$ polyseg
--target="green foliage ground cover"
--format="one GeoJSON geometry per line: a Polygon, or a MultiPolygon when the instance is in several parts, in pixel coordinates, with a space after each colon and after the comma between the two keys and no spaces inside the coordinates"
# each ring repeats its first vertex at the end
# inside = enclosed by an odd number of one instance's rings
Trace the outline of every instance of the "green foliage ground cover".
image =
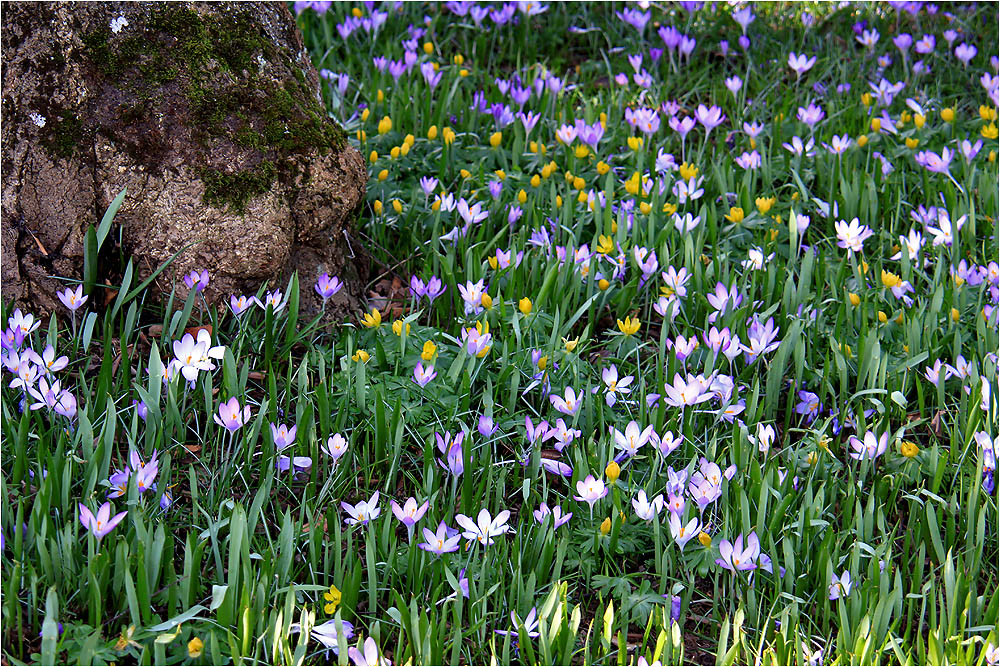
{"type": "Polygon", "coordinates": [[[92,279],[98,251],[113,240],[112,210],[88,235],[89,279],[45,322],[5,304],[2,478],[3,658],[10,663],[526,663],[997,664],[997,508],[994,478],[997,435],[997,10],[995,5],[867,4],[557,4],[333,5],[316,2],[295,6],[307,46],[323,76],[324,102],[371,165],[368,200],[357,237],[377,261],[368,305],[333,327],[299,313],[299,290],[338,291],[330,276],[302,276],[208,308],[200,290],[211,274],[188,276],[188,295],[155,307],[127,263],[112,299],[92,279]]]}

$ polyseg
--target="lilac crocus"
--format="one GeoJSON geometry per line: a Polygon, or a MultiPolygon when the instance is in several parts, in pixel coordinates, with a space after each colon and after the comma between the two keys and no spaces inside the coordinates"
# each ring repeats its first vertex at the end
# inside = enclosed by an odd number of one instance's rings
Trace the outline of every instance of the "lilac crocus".
{"type": "Polygon", "coordinates": [[[450,528],[443,521],[438,524],[436,532],[425,527],[422,530],[425,542],[418,544],[418,548],[436,555],[457,551],[459,548],[459,543],[461,539],[461,534],[457,531],[450,528]]]}
{"type": "Polygon", "coordinates": [[[83,294],[83,285],[79,285],[74,289],[67,288],[60,292],[56,293],[61,302],[71,311],[75,311],[85,304],[89,297],[83,294]]]}
{"type": "Polygon", "coordinates": [[[831,582],[829,588],[829,599],[832,601],[842,598],[849,597],[853,583],[851,579],[849,571],[845,570],[838,579],[836,574],[831,574],[831,582]]]}
{"type": "Polygon", "coordinates": [[[343,285],[342,281],[337,276],[331,277],[326,273],[323,273],[318,279],[314,287],[316,291],[321,297],[325,301],[335,295],[342,289],[343,285]]]}
{"type": "Polygon", "coordinates": [[[741,571],[752,570],[757,567],[757,560],[760,555],[760,547],[758,537],[754,531],[747,538],[744,547],[744,538],[741,533],[733,544],[724,539],[718,544],[721,558],[716,559],[716,563],[725,569],[732,571],[741,571]]]}
{"type": "Polygon", "coordinates": [[[281,450],[293,444],[296,437],[297,427],[295,424],[290,428],[284,424],[277,425],[271,422],[270,428],[274,444],[277,450],[281,450]]]}
{"type": "Polygon", "coordinates": [[[863,440],[855,436],[851,436],[849,443],[852,450],[848,455],[855,460],[873,460],[884,453],[888,446],[889,434],[885,432],[878,436],[872,431],[865,432],[863,440]]]}
{"type": "Polygon", "coordinates": [[[564,513],[560,505],[550,509],[546,503],[542,502],[537,509],[532,512],[535,519],[539,524],[543,523],[546,517],[552,516],[552,526],[553,530],[557,529],[568,522],[572,517],[574,513],[564,513]]]}
{"type": "Polygon", "coordinates": [[[342,508],[348,515],[344,522],[348,525],[355,525],[359,524],[366,525],[372,520],[378,517],[381,511],[378,505],[379,497],[380,493],[376,490],[368,501],[361,500],[355,505],[351,505],[343,501],[341,503],[342,508]]]}
{"type": "Polygon", "coordinates": [[[184,276],[183,280],[186,286],[190,289],[194,289],[198,292],[202,292],[209,283],[210,279],[208,271],[204,269],[200,272],[193,270],[184,276]]]}
{"type": "Polygon", "coordinates": [[[348,442],[341,434],[337,433],[329,437],[325,445],[322,449],[333,459],[334,464],[347,452],[348,446],[348,442]]]}
{"type": "Polygon", "coordinates": [[[79,519],[82,525],[90,531],[97,539],[101,539],[112,531],[127,515],[127,510],[113,516],[110,515],[112,510],[110,502],[105,502],[99,509],[96,515],[91,512],[91,510],[81,503],[79,505],[79,519]]]}
{"type": "Polygon", "coordinates": [[[259,299],[255,296],[248,297],[244,295],[231,295],[229,303],[231,310],[235,316],[239,316],[248,309],[255,305],[263,307],[259,299]]]}
{"type": "Polygon", "coordinates": [[[218,414],[214,416],[214,421],[219,425],[227,429],[231,434],[240,428],[250,419],[251,413],[249,405],[241,407],[239,400],[235,397],[231,397],[229,401],[225,402],[220,405],[218,414]]]}
{"type": "Polygon", "coordinates": [[[962,62],[963,67],[967,67],[969,63],[977,54],[977,50],[975,46],[963,42],[963,43],[956,47],[953,54],[962,62]]]}
{"type": "Polygon", "coordinates": [[[429,507],[429,501],[425,501],[419,506],[415,498],[409,497],[401,507],[394,499],[390,503],[392,512],[396,518],[410,529],[424,516],[429,507]]]}
{"type": "Polygon", "coordinates": [[[421,362],[418,362],[413,372],[413,379],[420,387],[424,387],[437,376],[436,372],[433,365],[424,366],[421,362]]]}
{"type": "Polygon", "coordinates": [[[696,110],[695,115],[697,119],[705,128],[707,133],[722,124],[726,119],[725,114],[723,114],[722,109],[714,105],[707,107],[701,103],[696,110]]]}
{"type": "Polygon", "coordinates": [[[507,523],[511,513],[507,510],[503,510],[493,517],[487,509],[483,508],[479,513],[475,521],[463,514],[457,514],[455,520],[464,530],[462,535],[469,543],[476,542],[484,546],[492,545],[495,537],[507,533],[510,529],[507,523]]]}
{"type": "Polygon", "coordinates": [[[592,511],[593,505],[600,499],[605,497],[609,491],[602,479],[598,479],[589,474],[584,480],[578,481],[576,487],[579,495],[574,496],[575,499],[582,502],[587,502],[592,511]]]}
{"type": "Polygon", "coordinates": [[[810,70],[815,64],[817,60],[816,56],[808,57],[804,54],[795,54],[794,52],[790,52],[788,58],[788,65],[796,74],[797,78],[800,78],[802,74],[810,70]]]}

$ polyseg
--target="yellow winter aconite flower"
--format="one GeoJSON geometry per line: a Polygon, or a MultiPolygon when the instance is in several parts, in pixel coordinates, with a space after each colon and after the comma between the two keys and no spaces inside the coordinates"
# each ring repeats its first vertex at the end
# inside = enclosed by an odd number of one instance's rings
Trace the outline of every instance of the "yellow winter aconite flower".
{"type": "Polygon", "coordinates": [[[603,278],[598,281],[598,286],[601,291],[606,291],[610,286],[610,282],[606,279],[603,278]]]}
{"type": "Polygon", "coordinates": [[[598,174],[602,175],[606,175],[610,170],[610,165],[603,161],[599,161],[596,166],[598,174]]]}
{"type": "Polygon", "coordinates": [[[396,159],[400,156],[401,152],[401,147],[397,146],[394,146],[390,151],[390,156],[392,159],[396,159]]]}
{"type": "Polygon", "coordinates": [[[195,659],[201,656],[203,651],[204,645],[203,641],[199,637],[194,637],[187,643],[187,649],[189,658],[195,659]]]}
{"type": "Polygon", "coordinates": [[[776,201],[776,197],[771,197],[767,198],[763,197],[759,197],[755,199],[755,204],[761,215],[766,215],[771,209],[776,201]]]}
{"type": "Polygon", "coordinates": [[[596,251],[601,254],[608,254],[614,251],[615,245],[613,240],[611,237],[604,235],[600,235],[598,241],[596,248],[596,251]]]}
{"type": "Polygon", "coordinates": [[[881,273],[881,280],[884,287],[888,289],[891,289],[901,284],[902,282],[901,278],[897,275],[888,271],[882,270],[881,273]]]}
{"type": "Polygon", "coordinates": [[[373,210],[376,215],[380,215],[383,211],[383,204],[380,200],[376,200],[373,204],[373,210]]]}
{"type": "Polygon", "coordinates": [[[465,77],[469,76],[470,73],[468,69],[464,68],[463,68],[459,70],[459,75],[464,78],[465,77]]]}
{"type": "Polygon", "coordinates": [[[427,137],[429,140],[433,140],[437,138],[438,133],[438,129],[436,125],[432,125],[428,130],[427,137]]]}
{"type": "Polygon", "coordinates": [[[905,139],[905,143],[908,148],[912,150],[916,148],[919,144],[919,140],[911,137],[905,139]]]}
{"type": "Polygon", "coordinates": [[[883,311],[879,310],[877,314],[879,322],[883,324],[887,323],[888,319],[888,318],[887,314],[883,311]]]}
{"type": "Polygon", "coordinates": [[[868,139],[867,135],[862,135],[858,137],[857,142],[858,147],[862,148],[867,145],[868,141],[868,139]]]}
{"type": "Polygon", "coordinates": [[[367,121],[370,115],[370,109],[366,107],[362,112],[361,117],[362,122],[367,121]]]}
{"type": "Polygon", "coordinates": [[[472,174],[469,170],[462,168],[459,173],[462,178],[465,179],[471,178],[472,174]]]}
{"type": "Polygon", "coordinates": [[[712,542],[712,538],[707,532],[701,531],[698,535],[698,539],[701,544],[706,548],[710,547],[712,542]]]}
{"type": "Polygon", "coordinates": [[[370,154],[369,159],[370,163],[375,163],[378,159],[379,155],[376,150],[372,150],[370,154]]]}
{"type": "Polygon", "coordinates": [[[370,355],[367,351],[363,350],[358,350],[351,357],[353,361],[357,362],[366,363],[370,359],[370,355]]]}
{"type": "Polygon", "coordinates": [[[547,367],[548,360],[548,356],[541,356],[536,363],[536,367],[541,371],[544,371],[547,367]]]}
{"type": "MultiPolygon", "coordinates": [[[[411,144],[403,142],[399,148],[399,155],[405,156],[409,153],[411,144]]],[[[395,155],[392,157],[396,157],[395,155]]]]}
{"type": "Polygon", "coordinates": [[[979,110],[980,118],[984,121],[996,121],[998,117],[998,113],[996,107],[991,107],[984,105],[980,105],[979,110]]]}
{"type": "Polygon", "coordinates": [[[949,107],[942,110],[940,114],[943,121],[949,123],[953,122],[955,118],[955,110],[949,107]]]}
{"type": "Polygon", "coordinates": [[[517,197],[518,201],[520,204],[524,204],[526,202],[527,198],[527,193],[522,189],[518,191],[517,197]]]}
{"type": "Polygon", "coordinates": [[[627,144],[632,151],[638,151],[643,145],[643,139],[640,137],[633,137],[635,136],[627,138],[627,144]]]}
{"type": "Polygon", "coordinates": [[[960,311],[956,308],[953,307],[951,310],[951,318],[955,323],[959,322],[960,318],[960,311]]]}
{"type": "Polygon", "coordinates": [[[859,295],[855,293],[848,293],[848,297],[851,304],[856,307],[859,305],[861,300],[859,295]]]}
{"type": "Polygon", "coordinates": [[[506,178],[506,174],[504,170],[502,169],[498,169],[494,171],[494,174],[503,182],[506,178]]]}
{"type": "Polygon", "coordinates": [[[563,200],[561,196],[562,195],[557,195],[556,199],[556,203],[557,207],[561,208],[563,204],[563,200]]]}
{"type": "Polygon", "coordinates": [[[727,221],[738,224],[744,220],[745,216],[744,210],[740,207],[731,207],[731,208],[728,214],[724,216],[727,221]]]}
{"type": "MultiPolygon", "coordinates": [[[[380,121],[378,125],[378,134],[383,135],[391,131],[392,129],[392,122],[391,117],[385,115],[380,121]]],[[[379,91],[380,94],[383,91],[379,91]]]]}
{"type": "Polygon", "coordinates": [[[339,589],[335,585],[331,585],[328,591],[323,594],[326,603],[324,606],[324,612],[329,615],[333,615],[335,612],[342,599],[342,595],[339,589]]]}
{"type": "Polygon", "coordinates": [[[866,92],[861,97],[861,101],[864,106],[870,107],[872,102],[872,97],[870,93],[866,92]]]}
{"type": "Polygon", "coordinates": [[[575,177],[572,184],[573,188],[577,190],[583,190],[586,184],[585,180],[581,177],[575,177]]]}
{"type": "Polygon", "coordinates": [[[362,319],[362,324],[368,328],[377,328],[381,325],[382,319],[381,315],[377,309],[373,308],[370,313],[365,313],[362,319]]]}
{"type": "Polygon", "coordinates": [[[810,451],[807,456],[807,463],[810,465],[814,465],[818,460],[818,453],[814,451],[810,451]]]}
{"type": "Polygon", "coordinates": [[[434,45],[430,42],[425,42],[423,45],[423,50],[425,54],[429,55],[433,53],[434,49],[434,45]]]}
{"type": "Polygon", "coordinates": [[[616,461],[612,460],[607,465],[605,469],[605,476],[612,485],[618,480],[621,470],[619,465],[616,461]]]}
{"type": "Polygon", "coordinates": [[[635,172],[625,183],[626,191],[633,195],[638,195],[641,185],[641,177],[639,172],[635,172]]]}
{"type": "Polygon", "coordinates": [[[647,202],[641,202],[639,207],[640,213],[648,215],[652,211],[652,206],[647,202]]]}
{"type": "Polygon", "coordinates": [[[881,118],[872,118],[870,124],[871,130],[876,133],[880,132],[881,128],[881,118]]]}
{"type": "Polygon", "coordinates": [[[683,181],[688,181],[699,176],[699,168],[696,166],[685,161],[679,168],[679,172],[683,181]]]}
{"type": "Polygon", "coordinates": [[[907,458],[912,458],[916,456],[920,453],[920,448],[916,443],[903,440],[900,444],[900,451],[903,456],[907,458]]]}
{"type": "Polygon", "coordinates": [[[482,306],[488,310],[492,308],[493,302],[492,297],[488,294],[484,293],[482,296],[481,301],[482,306]]]}
{"type": "Polygon", "coordinates": [[[431,341],[426,341],[423,345],[421,354],[421,358],[425,361],[432,361],[437,353],[437,348],[436,344],[431,341]]]}
{"type": "Polygon", "coordinates": [[[356,18],[360,18],[364,15],[360,7],[353,7],[351,11],[353,17],[356,18]]]}
{"type": "Polygon", "coordinates": [[[677,205],[669,202],[664,203],[662,211],[668,215],[673,215],[677,210],[677,205]]]}
{"type": "Polygon", "coordinates": [[[625,320],[617,320],[617,326],[622,333],[626,335],[633,335],[640,329],[640,320],[637,318],[631,318],[627,316],[625,320]]]}
{"type": "Polygon", "coordinates": [[[570,353],[574,352],[576,348],[579,343],[579,337],[574,339],[561,338],[564,345],[566,352],[570,353]]]}
{"type": "Polygon", "coordinates": [[[530,182],[531,187],[536,187],[536,188],[540,186],[541,180],[538,174],[536,174],[531,177],[530,182]]]}
{"type": "Polygon", "coordinates": [[[387,169],[382,169],[378,174],[378,180],[381,181],[385,181],[388,177],[389,173],[387,169]]]}
{"type": "Polygon", "coordinates": [[[393,210],[398,214],[402,213],[403,208],[401,203],[397,198],[392,201],[393,210]]]}
{"type": "Polygon", "coordinates": [[[920,129],[925,125],[926,121],[926,116],[922,114],[915,114],[913,118],[914,123],[917,128],[920,129]]]}
{"type": "Polygon", "coordinates": [[[521,313],[526,316],[530,314],[532,310],[532,303],[530,299],[526,297],[519,300],[518,307],[521,313]]]}
{"type": "Polygon", "coordinates": [[[442,132],[442,137],[446,145],[449,145],[455,141],[456,135],[454,131],[449,127],[445,127],[442,132]]]}
{"type": "Polygon", "coordinates": [[[392,329],[395,335],[401,336],[403,331],[404,325],[405,323],[405,330],[408,336],[409,335],[411,328],[410,324],[397,319],[392,323],[392,329]]]}
{"type": "Polygon", "coordinates": [[[589,156],[590,152],[588,147],[584,145],[577,145],[574,150],[574,154],[577,159],[583,159],[589,156]]]}
{"type": "Polygon", "coordinates": [[[356,135],[360,143],[361,142],[365,142],[367,137],[367,136],[365,131],[359,129],[356,135]]]}
{"type": "Polygon", "coordinates": [[[611,531],[612,523],[610,517],[604,519],[600,526],[600,532],[602,536],[607,536],[611,531]]]}
{"type": "Polygon", "coordinates": [[[1000,135],[1000,131],[998,131],[998,126],[994,123],[990,123],[981,128],[981,134],[984,138],[992,140],[997,139],[1000,135]]]}
{"type": "Polygon", "coordinates": [[[498,131],[493,133],[489,138],[489,142],[491,147],[495,148],[499,147],[502,141],[502,133],[498,131]]]}

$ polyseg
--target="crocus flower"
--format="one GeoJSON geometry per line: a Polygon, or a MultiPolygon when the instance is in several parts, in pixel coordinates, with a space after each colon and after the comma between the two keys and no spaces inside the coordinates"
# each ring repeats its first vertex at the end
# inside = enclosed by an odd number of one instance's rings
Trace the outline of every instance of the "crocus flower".
{"type": "MultiPolygon", "coordinates": [[[[328,649],[332,649],[335,653],[339,653],[339,637],[341,633],[346,641],[354,636],[354,626],[350,623],[346,621],[340,621],[336,619],[331,619],[323,623],[315,626],[311,629],[311,636],[328,649]]],[[[301,632],[300,624],[294,623],[289,626],[290,632],[301,632]]]]}
{"type": "Polygon", "coordinates": [[[414,369],[413,376],[414,381],[421,387],[424,387],[435,378],[437,374],[433,365],[425,366],[419,361],[414,369]]]}
{"type": "Polygon", "coordinates": [[[885,452],[888,445],[889,434],[886,432],[877,437],[873,431],[867,431],[862,440],[855,436],[851,436],[849,443],[853,451],[849,453],[850,457],[856,460],[862,460],[866,459],[873,460],[885,452]]]}
{"type": "Polygon", "coordinates": [[[679,373],[674,376],[673,383],[664,386],[664,399],[670,406],[681,407],[702,403],[711,399],[712,395],[708,389],[711,382],[701,375],[688,374],[686,380],[679,373]]]}
{"type": "Polygon", "coordinates": [[[290,428],[284,424],[277,425],[271,422],[270,428],[274,444],[277,450],[283,449],[294,443],[298,426],[294,425],[290,428]]]}
{"type": "Polygon", "coordinates": [[[244,295],[231,295],[229,305],[234,315],[238,316],[254,305],[264,307],[256,296],[248,297],[244,295]]]}
{"type": "Polygon", "coordinates": [[[85,304],[89,297],[83,294],[83,285],[78,285],[75,290],[69,288],[57,293],[58,299],[71,311],[75,311],[85,304]]]}
{"type": "Polygon", "coordinates": [[[363,647],[363,652],[353,646],[348,648],[348,655],[356,666],[365,667],[381,667],[393,664],[384,657],[380,655],[377,645],[374,639],[370,636],[366,638],[363,647]]]}
{"type": "Polygon", "coordinates": [[[553,520],[552,526],[554,530],[567,523],[573,516],[572,512],[564,514],[561,506],[556,506],[550,510],[546,503],[542,502],[537,509],[533,511],[533,516],[540,525],[547,516],[551,516],[553,520]]]}
{"type": "Polygon", "coordinates": [[[111,502],[105,502],[99,509],[95,517],[91,510],[81,503],[79,505],[79,519],[82,525],[90,531],[97,539],[101,539],[113,530],[127,515],[127,510],[113,516],[111,516],[111,502]]]}
{"type": "Polygon", "coordinates": [[[831,574],[831,582],[829,588],[829,598],[831,601],[848,597],[851,591],[852,583],[849,571],[845,570],[838,579],[836,574],[831,574]]]}
{"type": "Polygon", "coordinates": [[[687,542],[699,533],[701,526],[699,519],[696,516],[684,525],[679,513],[670,512],[668,519],[668,523],[671,534],[682,552],[687,542]]]}
{"type": "Polygon", "coordinates": [[[378,506],[380,492],[376,491],[368,501],[360,501],[355,505],[351,505],[343,501],[341,503],[341,507],[349,515],[345,520],[346,525],[355,525],[360,524],[367,525],[369,521],[373,520],[379,516],[381,510],[378,506]]]}
{"type": "Polygon", "coordinates": [[[859,219],[855,217],[849,223],[843,220],[839,220],[835,222],[835,229],[837,234],[839,247],[847,249],[852,252],[861,252],[863,242],[874,234],[869,227],[865,225],[861,225],[859,219]]]}
{"type": "Polygon", "coordinates": [[[788,58],[788,65],[796,74],[798,79],[803,74],[811,69],[815,65],[817,58],[814,56],[810,58],[803,54],[795,54],[794,52],[790,52],[788,58]]]}
{"type": "Polygon", "coordinates": [[[202,292],[208,284],[210,280],[207,270],[203,270],[200,272],[193,270],[184,276],[183,280],[186,286],[190,289],[194,289],[198,292],[202,292]]]}
{"type": "MultiPolygon", "coordinates": [[[[523,621],[523,625],[526,635],[530,638],[534,638],[539,636],[537,629],[539,622],[537,618],[537,612],[534,606],[523,621]]],[[[518,638],[518,632],[519,622],[516,614],[512,611],[510,614],[511,622],[513,629],[509,631],[501,630],[495,630],[496,634],[518,638]]]]}
{"type": "Polygon", "coordinates": [[[325,445],[322,449],[333,458],[334,464],[347,452],[348,444],[347,440],[340,434],[336,433],[329,437],[325,445]]]}
{"type": "Polygon", "coordinates": [[[633,420],[626,426],[624,434],[613,427],[611,429],[616,447],[621,450],[625,456],[631,457],[636,455],[641,447],[648,443],[653,432],[653,425],[649,425],[641,431],[637,422],[633,420]]]}
{"type": "Polygon", "coordinates": [[[327,273],[323,273],[318,279],[314,287],[317,293],[322,297],[324,301],[330,298],[339,292],[344,285],[338,277],[330,277],[327,273]]]}
{"type": "Polygon", "coordinates": [[[757,534],[753,532],[748,536],[744,547],[744,538],[741,533],[733,544],[724,539],[720,542],[719,547],[721,558],[716,559],[716,563],[725,569],[732,571],[743,571],[755,569],[757,565],[757,559],[761,553],[757,534]]]}
{"type": "Polygon", "coordinates": [[[549,395],[549,398],[554,408],[561,413],[572,416],[576,414],[580,407],[581,399],[572,387],[566,387],[563,397],[556,394],[549,395]]]}
{"type": "Polygon", "coordinates": [[[417,545],[421,549],[437,555],[457,551],[459,548],[459,543],[461,536],[457,531],[453,531],[443,521],[438,524],[436,532],[432,531],[427,528],[422,529],[425,541],[417,545]],[[454,532],[453,536],[448,534],[454,532]]]}
{"type": "Polygon", "coordinates": [[[218,414],[214,416],[214,421],[231,432],[234,432],[244,425],[250,419],[251,413],[249,405],[241,407],[239,401],[236,397],[231,397],[228,401],[220,405],[218,414]]]}
{"type": "Polygon", "coordinates": [[[640,490],[634,499],[632,499],[632,504],[637,516],[644,521],[651,521],[657,517],[664,505],[664,499],[661,493],[651,500],[647,499],[647,496],[644,490],[640,490]]]}
{"type": "Polygon", "coordinates": [[[425,501],[423,504],[418,506],[415,498],[411,497],[405,501],[404,506],[400,506],[395,500],[391,500],[391,508],[393,513],[396,518],[409,528],[416,524],[424,515],[429,507],[429,501],[425,501]]]}
{"type": "Polygon", "coordinates": [[[464,530],[462,534],[470,543],[475,542],[487,546],[494,543],[493,538],[507,532],[510,528],[506,525],[511,512],[505,510],[501,511],[495,518],[491,517],[490,512],[484,507],[478,515],[476,521],[462,514],[457,514],[455,519],[464,530]]]}
{"type": "Polygon", "coordinates": [[[579,495],[573,497],[577,500],[588,503],[592,509],[597,500],[607,495],[609,491],[602,479],[596,479],[593,475],[589,475],[583,480],[578,481],[576,487],[579,495]]]}

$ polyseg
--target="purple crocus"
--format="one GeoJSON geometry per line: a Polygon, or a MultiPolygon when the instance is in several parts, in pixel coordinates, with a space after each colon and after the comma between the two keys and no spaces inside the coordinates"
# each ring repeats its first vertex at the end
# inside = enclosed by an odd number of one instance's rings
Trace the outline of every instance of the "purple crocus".
{"type": "Polygon", "coordinates": [[[754,531],[747,538],[744,547],[744,538],[741,533],[733,544],[724,539],[718,544],[721,558],[716,559],[716,563],[725,569],[732,571],[741,571],[752,570],[757,567],[757,560],[760,555],[760,547],[758,537],[754,531]]]}
{"type": "Polygon", "coordinates": [[[315,290],[325,301],[339,292],[343,286],[342,280],[335,276],[331,278],[327,273],[323,273],[318,279],[315,285],[315,290]]]}
{"type": "Polygon", "coordinates": [[[127,511],[124,511],[112,517],[111,514],[112,509],[110,502],[105,502],[99,509],[96,516],[82,503],[79,504],[79,520],[97,539],[101,539],[113,530],[127,515],[127,511]]]}
{"type": "Polygon", "coordinates": [[[429,507],[429,501],[425,501],[422,505],[418,505],[415,498],[409,497],[401,507],[394,499],[390,503],[393,514],[399,521],[406,525],[408,530],[412,531],[412,527],[424,516],[429,507]]]}
{"type": "Polygon", "coordinates": [[[207,270],[203,270],[200,272],[193,270],[184,276],[183,280],[186,286],[190,289],[194,289],[198,292],[202,292],[209,283],[210,279],[207,270]]]}
{"type": "Polygon", "coordinates": [[[424,387],[437,376],[436,372],[433,365],[424,366],[421,362],[418,362],[413,372],[413,379],[420,387],[424,387]]]}
{"type": "Polygon", "coordinates": [[[284,424],[277,425],[271,422],[270,427],[273,441],[277,450],[281,450],[294,443],[296,436],[297,426],[294,425],[290,428],[284,424]]]}
{"type": "Polygon", "coordinates": [[[251,413],[249,405],[241,407],[239,400],[235,397],[231,397],[229,401],[225,402],[220,405],[218,414],[213,416],[216,423],[233,433],[244,425],[250,418],[251,413]]]}
{"type": "Polygon", "coordinates": [[[58,299],[71,311],[75,311],[81,307],[87,301],[88,297],[83,294],[83,285],[78,285],[75,290],[69,288],[57,293],[58,299]]]}
{"type": "MultiPolygon", "coordinates": [[[[459,531],[449,528],[443,520],[438,526],[436,532],[424,527],[422,530],[425,542],[416,545],[421,549],[437,555],[441,555],[458,550],[461,537],[459,531]]],[[[466,584],[467,589],[467,579],[466,584]]]]}

